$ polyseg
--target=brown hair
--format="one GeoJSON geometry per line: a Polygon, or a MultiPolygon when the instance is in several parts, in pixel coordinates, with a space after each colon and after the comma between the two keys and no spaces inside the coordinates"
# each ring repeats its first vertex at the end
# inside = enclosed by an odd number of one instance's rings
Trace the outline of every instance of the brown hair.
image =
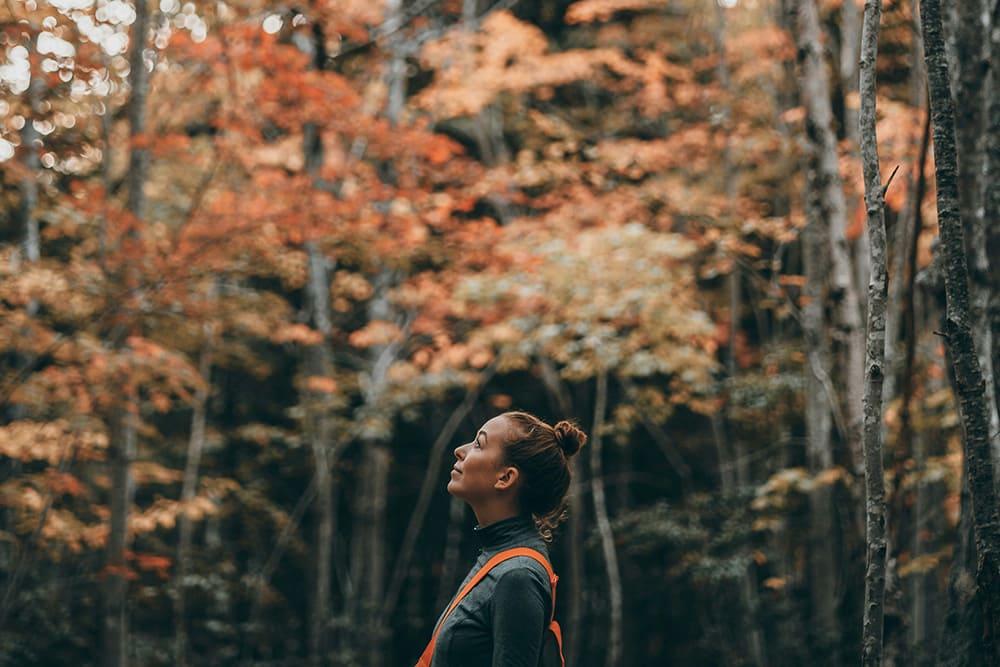
{"type": "Polygon", "coordinates": [[[522,509],[531,513],[543,537],[548,541],[554,528],[558,526],[565,514],[565,497],[569,487],[571,477],[568,461],[587,441],[587,435],[570,421],[562,420],[551,426],[530,413],[519,411],[513,411],[502,414],[516,427],[505,447],[506,462],[518,468],[522,476],[519,499],[522,509]]]}

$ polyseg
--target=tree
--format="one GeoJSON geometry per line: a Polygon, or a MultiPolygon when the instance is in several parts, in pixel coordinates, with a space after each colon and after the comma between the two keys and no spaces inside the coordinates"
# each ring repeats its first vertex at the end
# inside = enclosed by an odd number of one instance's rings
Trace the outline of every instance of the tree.
{"type": "Polygon", "coordinates": [[[878,665],[882,664],[886,554],[887,550],[882,437],[882,400],[886,345],[885,330],[886,304],[888,287],[887,248],[884,215],[885,186],[881,183],[876,126],[876,68],[881,7],[881,0],[871,0],[865,5],[860,68],[861,113],[859,117],[862,155],[865,178],[866,207],[869,238],[871,276],[869,281],[867,350],[865,364],[864,433],[866,499],[866,540],[867,544],[862,649],[862,660],[865,665],[878,665]]]}
{"type": "Polygon", "coordinates": [[[981,610],[984,627],[982,651],[987,661],[1000,657],[1000,614],[996,607],[1000,594],[1000,547],[992,456],[989,434],[989,407],[973,333],[969,297],[969,277],[959,202],[954,128],[955,120],[943,37],[940,4],[935,0],[922,0],[921,9],[933,129],[938,216],[942,244],[947,307],[943,333],[955,374],[955,384],[963,425],[963,446],[972,504],[972,520],[977,558],[975,603],[981,610]]]}

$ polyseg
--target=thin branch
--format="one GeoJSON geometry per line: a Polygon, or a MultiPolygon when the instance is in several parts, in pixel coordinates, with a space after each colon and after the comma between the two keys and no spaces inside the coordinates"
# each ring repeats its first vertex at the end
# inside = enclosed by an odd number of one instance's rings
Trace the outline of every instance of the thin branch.
{"type": "MultiPolygon", "coordinates": [[[[657,423],[647,415],[645,410],[638,408],[637,413],[645,428],[660,449],[667,461],[679,476],[682,490],[690,483],[691,473],[689,466],[687,465],[669,437],[657,423]]],[[[629,396],[633,396],[638,392],[638,388],[627,378],[616,376],[619,382],[629,396]]]]}
{"type": "Polygon", "coordinates": [[[438,485],[442,460],[445,448],[454,436],[458,428],[474,406],[482,390],[496,372],[495,362],[481,372],[476,382],[476,386],[468,390],[464,400],[453,412],[443,427],[431,448],[428,465],[424,477],[419,495],[407,528],[388,590],[380,612],[383,618],[388,618],[393,613],[412,555],[418,535],[422,527],[434,489],[438,485]]]}
{"type": "MultiPolygon", "coordinates": [[[[57,493],[53,489],[48,495],[36,526],[24,547],[20,552],[18,560],[4,593],[2,603],[0,603],[0,628],[4,627],[9,613],[13,606],[13,597],[17,590],[24,572],[25,567],[40,537],[50,512],[55,503],[57,493]]],[[[64,451],[57,467],[58,473],[65,473],[75,461],[79,448],[75,441],[69,441],[64,446],[64,451]]]]}
{"type": "Polygon", "coordinates": [[[884,198],[884,196],[891,184],[901,165],[897,164],[891,173],[889,178],[885,185],[882,188],[882,194],[884,198]]]}

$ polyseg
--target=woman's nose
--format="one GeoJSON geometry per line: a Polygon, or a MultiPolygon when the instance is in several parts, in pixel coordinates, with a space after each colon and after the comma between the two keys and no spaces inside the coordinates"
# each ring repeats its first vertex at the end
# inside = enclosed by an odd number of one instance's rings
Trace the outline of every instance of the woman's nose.
{"type": "Polygon", "coordinates": [[[469,445],[460,445],[454,450],[454,454],[457,459],[463,460],[465,452],[465,448],[469,445]]]}

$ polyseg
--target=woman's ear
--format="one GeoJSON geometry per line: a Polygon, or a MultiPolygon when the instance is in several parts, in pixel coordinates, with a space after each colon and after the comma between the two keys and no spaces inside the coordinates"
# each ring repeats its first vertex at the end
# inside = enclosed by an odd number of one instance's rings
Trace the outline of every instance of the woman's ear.
{"type": "Polygon", "coordinates": [[[494,488],[498,490],[504,490],[512,488],[519,482],[519,469],[513,466],[505,466],[498,471],[497,481],[495,483],[494,488]]]}

